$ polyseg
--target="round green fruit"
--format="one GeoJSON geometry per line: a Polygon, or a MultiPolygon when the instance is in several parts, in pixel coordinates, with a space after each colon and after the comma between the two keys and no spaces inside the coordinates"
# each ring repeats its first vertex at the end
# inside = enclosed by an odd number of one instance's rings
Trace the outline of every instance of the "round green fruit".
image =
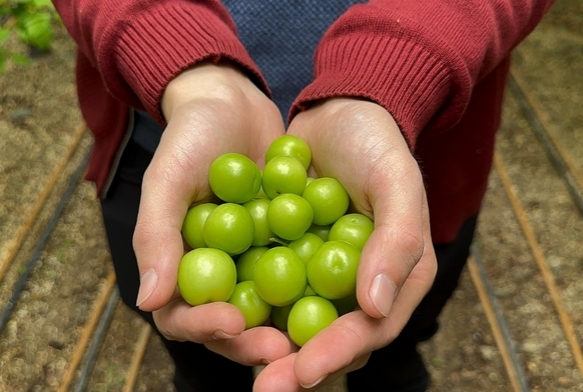
{"type": "Polygon", "coordinates": [[[312,256],[316,251],[324,242],[318,235],[312,233],[306,232],[299,239],[291,241],[288,245],[288,247],[296,252],[304,262],[306,266],[312,256]]]}
{"type": "Polygon", "coordinates": [[[324,298],[316,296],[308,296],[300,299],[294,304],[289,313],[288,318],[287,330],[292,341],[297,345],[301,347],[311,339],[318,333],[331,324],[338,318],[338,314],[334,305],[328,300],[324,298]]]}
{"type": "Polygon", "coordinates": [[[307,143],[299,137],[292,135],[283,135],[273,141],[266,152],[265,159],[265,164],[273,158],[277,156],[288,156],[296,158],[302,163],[303,167],[307,170],[310,165],[312,156],[311,155],[311,151],[307,143]]]}
{"type": "Polygon", "coordinates": [[[256,262],[262,254],[266,252],[270,248],[266,247],[254,247],[252,246],[240,255],[236,261],[237,277],[238,282],[253,280],[253,271],[256,262]]]}
{"type": "Polygon", "coordinates": [[[244,155],[237,153],[227,153],[220,156],[213,161],[209,169],[209,184],[211,189],[215,195],[225,202],[236,203],[244,203],[255,197],[258,193],[261,187],[261,172],[257,165],[249,158],[244,155]]]}
{"type": "Polygon", "coordinates": [[[223,251],[217,249],[207,248],[199,248],[186,253],[182,258],[179,265],[178,274],[178,288],[181,295],[186,302],[193,306],[214,302],[227,301],[231,296],[236,284],[236,270],[235,265],[231,257],[223,251]]]}
{"type": "Polygon", "coordinates": [[[356,293],[356,280],[358,267],[360,259],[360,252],[357,248],[350,244],[342,241],[328,241],[321,245],[318,250],[314,253],[307,265],[307,274],[309,284],[317,294],[325,298],[332,300],[343,298],[356,293]]]}
{"type": "Polygon", "coordinates": [[[303,262],[297,254],[292,250],[285,247],[276,247],[270,249],[261,255],[255,264],[253,275],[253,280],[260,295],[265,301],[274,306],[285,306],[293,303],[303,296],[307,286],[306,268],[303,262]]]}
{"type": "Polygon", "coordinates": [[[300,196],[293,194],[283,194],[271,200],[267,213],[267,221],[270,228],[277,236],[289,241],[292,241],[300,238],[312,224],[313,214],[310,204],[300,196]]]}
{"type": "Polygon", "coordinates": [[[208,247],[220,249],[226,252],[231,256],[241,254],[250,247],[254,239],[254,222],[248,210],[243,205],[232,203],[225,203],[219,205],[209,214],[203,227],[203,238],[208,247]]]}
{"type": "Polygon", "coordinates": [[[237,284],[228,302],[234,305],[243,313],[246,323],[246,329],[258,326],[264,324],[270,316],[272,306],[262,299],[256,289],[254,281],[244,281],[237,284]]]}
{"type": "Polygon", "coordinates": [[[184,239],[187,244],[194,249],[205,247],[207,246],[203,237],[203,228],[208,216],[217,206],[217,204],[211,203],[204,203],[195,206],[189,209],[184,219],[181,231],[184,239]]]}
{"type": "Polygon", "coordinates": [[[267,162],[263,170],[262,189],[271,200],[279,195],[289,193],[301,195],[306,187],[307,175],[306,169],[302,165],[296,158],[285,156],[277,156],[267,162]]]}
{"type": "Polygon", "coordinates": [[[374,229],[374,224],[372,220],[363,214],[357,213],[350,213],[352,214],[347,214],[339,218],[332,226],[330,230],[329,237],[330,240],[336,240],[348,242],[353,245],[358,249],[362,251],[363,248],[374,229]]]}
{"type": "Polygon", "coordinates": [[[310,184],[305,187],[302,197],[308,201],[312,207],[314,214],[313,223],[320,225],[326,225],[334,223],[338,219],[345,214],[349,206],[350,199],[348,194],[342,185],[337,179],[329,177],[315,178],[310,184]]]}
{"type": "Polygon", "coordinates": [[[271,243],[270,239],[274,237],[274,233],[270,228],[267,221],[267,213],[270,203],[269,199],[260,198],[251,200],[242,205],[249,211],[254,223],[254,238],[251,246],[265,246],[271,243]]]}

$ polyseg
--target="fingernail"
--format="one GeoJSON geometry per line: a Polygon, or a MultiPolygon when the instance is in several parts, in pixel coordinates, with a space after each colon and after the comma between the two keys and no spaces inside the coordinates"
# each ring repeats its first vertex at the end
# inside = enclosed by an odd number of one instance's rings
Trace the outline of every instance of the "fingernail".
{"type": "Polygon", "coordinates": [[[379,274],[374,278],[371,288],[370,293],[373,303],[379,312],[385,317],[389,315],[394,299],[396,292],[396,287],[385,274],[379,274]]]}
{"type": "Polygon", "coordinates": [[[137,297],[136,304],[138,307],[151,295],[155,288],[157,283],[157,274],[154,269],[150,269],[143,274],[140,278],[140,285],[137,297]]]}
{"type": "Polygon", "coordinates": [[[314,387],[322,382],[327,376],[328,375],[325,375],[323,376],[315,382],[310,384],[304,384],[300,383],[301,387],[305,389],[309,389],[314,387]]]}
{"type": "Polygon", "coordinates": [[[212,335],[214,339],[219,340],[230,339],[234,338],[239,335],[231,335],[221,330],[216,330],[212,335]]]}

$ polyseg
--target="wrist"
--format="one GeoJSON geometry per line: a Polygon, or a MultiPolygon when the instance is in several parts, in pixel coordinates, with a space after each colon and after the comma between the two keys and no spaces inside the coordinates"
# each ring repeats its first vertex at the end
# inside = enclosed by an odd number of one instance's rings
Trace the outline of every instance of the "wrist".
{"type": "Polygon", "coordinates": [[[190,101],[201,98],[212,99],[226,99],[234,89],[256,88],[240,67],[233,63],[228,61],[223,61],[216,63],[208,60],[196,64],[177,75],[167,86],[162,96],[161,103],[162,112],[167,122],[169,121],[176,109],[190,101]]]}

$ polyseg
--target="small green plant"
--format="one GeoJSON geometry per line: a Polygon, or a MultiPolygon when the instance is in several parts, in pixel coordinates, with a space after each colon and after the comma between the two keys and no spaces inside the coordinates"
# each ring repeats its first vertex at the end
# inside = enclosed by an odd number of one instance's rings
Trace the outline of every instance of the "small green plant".
{"type": "Polygon", "coordinates": [[[46,52],[50,49],[54,36],[53,31],[54,23],[59,19],[51,0],[0,0],[0,73],[4,71],[7,63],[10,60],[20,64],[26,64],[28,61],[28,57],[13,52],[5,48],[5,43],[11,35],[16,34],[22,42],[42,52],[46,52]]]}

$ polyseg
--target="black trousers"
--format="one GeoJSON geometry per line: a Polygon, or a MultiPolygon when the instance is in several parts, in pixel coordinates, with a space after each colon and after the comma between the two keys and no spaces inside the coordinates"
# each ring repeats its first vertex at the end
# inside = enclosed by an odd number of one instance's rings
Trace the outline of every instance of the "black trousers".
{"type": "MultiPolygon", "coordinates": [[[[418,342],[426,340],[435,334],[438,327],[437,318],[458,284],[459,277],[465,265],[476,224],[476,217],[464,223],[458,237],[450,244],[435,244],[438,262],[438,272],[434,285],[422,302],[399,337],[391,344],[372,353],[370,360],[364,368],[350,373],[347,377],[348,387],[351,392],[362,391],[420,392],[426,389],[429,377],[416,348],[418,342]]],[[[139,276],[136,259],[132,246],[133,232],[136,222],[143,175],[152,155],[131,141],[125,151],[114,180],[106,198],[101,202],[104,221],[121,297],[125,304],[138,313],[157,330],[150,313],[142,312],[135,306],[139,284],[139,276]]],[[[208,350],[200,344],[170,341],[159,335],[176,365],[175,383],[179,391],[251,391],[253,379],[252,369],[229,360],[208,350]]]]}

